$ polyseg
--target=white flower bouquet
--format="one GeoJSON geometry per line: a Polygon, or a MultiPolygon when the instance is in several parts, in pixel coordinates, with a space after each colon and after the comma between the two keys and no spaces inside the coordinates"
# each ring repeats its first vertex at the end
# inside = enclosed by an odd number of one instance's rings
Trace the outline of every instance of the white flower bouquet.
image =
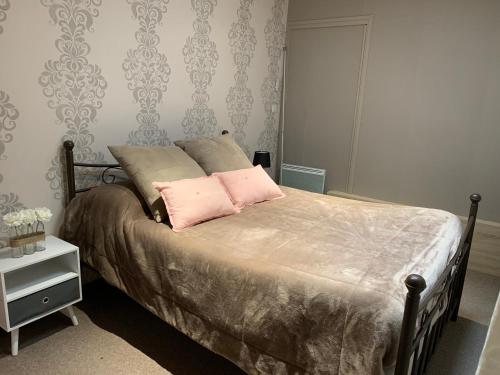
{"type": "Polygon", "coordinates": [[[4,215],[3,220],[4,224],[11,229],[10,247],[14,249],[22,247],[21,257],[23,253],[25,254],[30,254],[36,251],[40,251],[45,249],[45,237],[44,224],[50,221],[52,215],[51,210],[45,207],[30,209],[25,209],[18,211],[13,211],[4,215]]]}

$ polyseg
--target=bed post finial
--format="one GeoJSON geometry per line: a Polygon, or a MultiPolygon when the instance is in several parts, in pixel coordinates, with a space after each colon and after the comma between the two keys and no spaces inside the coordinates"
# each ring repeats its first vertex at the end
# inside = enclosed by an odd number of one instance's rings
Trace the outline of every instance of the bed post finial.
{"type": "Polygon", "coordinates": [[[406,298],[398,350],[396,366],[394,374],[397,375],[407,375],[410,364],[410,360],[412,355],[412,350],[415,333],[416,323],[419,311],[420,295],[422,291],[426,288],[426,282],[422,276],[415,274],[410,274],[405,280],[405,284],[408,290],[406,298]]]}
{"type": "Polygon", "coordinates": [[[468,234],[467,240],[469,244],[472,244],[472,241],[475,224],[479,206],[479,203],[482,199],[481,195],[476,193],[470,195],[471,204],[469,212],[469,221],[472,220],[472,227],[468,234]]]}
{"type": "Polygon", "coordinates": [[[63,141],[63,146],[65,150],[66,173],[67,183],[67,204],[74,198],[76,194],[76,190],[74,172],[74,163],[73,154],[74,142],[70,140],[63,141]]]}
{"type": "Polygon", "coordinates": [[[479,203],[482,199],[482,198],[480,194],[475,193],[470,195],[471,205],[470,209],[469,216],[473,216],[474,218],[478,215],[477,214],[479,203]]]}
{"type": "Polygon", "coordinates": [[[65,150],[72,150],[74,148],[74,144],[73,141],[69,140],[67,140],[63,142],[63,147],[64,145],[65,150]]]}
{"type": "Polygon", "coordinates": [[[410,274],[405,280],[405,284],[408,290],[408,294],[416,294],[420,295],[420,294],[426,287],[426,283],[423,277],[417,274],[410,274]]]}
{"type": "Polygon", "coordinates": [[[476,193],[472,194],[471,193],[470,199],[472,202],[477,204],[482,200],[482,196],[480,194],[476,193]]]}

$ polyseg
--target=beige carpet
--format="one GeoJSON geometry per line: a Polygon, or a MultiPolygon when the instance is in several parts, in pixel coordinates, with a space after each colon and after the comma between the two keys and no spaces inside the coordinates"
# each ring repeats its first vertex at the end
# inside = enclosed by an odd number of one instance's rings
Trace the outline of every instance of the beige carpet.
{"type": "MultiPolygon", "coordinates": [[[[219,374],[243,374],[239,369],[229,362],[198,345],[148,312],[117,290],[100,280],[87,285],[84,290],[84,300],[76,310],[80,323],[77,327],[71,326],[68,318],[58,313],[31,324],[20,330],[20,351],[17,357],[10,356],[10,336],[2,331],[0,335],[0,374],[94,374],[172,374],[176,375],[219,374]]],[[[468,375],[474,373],[494,304],[500,288],[500,279],[470,271],[467,278],[460,313],[461,317],[457,323],[450,322],[428,370],[428,375],[468,375]]]]}
{"type": "Polygon", "coordinates": [[[467,273],[465,285],[459,313],[460,316],[484,325],[489,325],[492,314],[500,289],[500,278],[472,271],[468,271],[467,273]]]}

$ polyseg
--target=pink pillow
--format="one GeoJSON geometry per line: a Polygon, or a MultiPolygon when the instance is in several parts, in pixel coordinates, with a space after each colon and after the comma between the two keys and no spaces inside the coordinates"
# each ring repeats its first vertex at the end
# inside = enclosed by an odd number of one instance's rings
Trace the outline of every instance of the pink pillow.
{"type": "Polygon", "coordinates": [[[178,180],[170,182],[152,182],[153,186],[160,192],[165,204],[173,231],[178,232],[183,229],[204,221],[219,217],[233,214],[239,212],[232,204],[224,188],[220,182],[216,177],[208,176],[203,177],[178,180]]]}
{"type": "Polygon", "coordinates": [[[260,165],[251,168],[225,172],[216,172],[211,175],[218,177],[226,189],[233,203],[237,209],[241,209],[249,205],[260,202],[281,198],[285,196],[276,183],[270,177],[260,165]]]}

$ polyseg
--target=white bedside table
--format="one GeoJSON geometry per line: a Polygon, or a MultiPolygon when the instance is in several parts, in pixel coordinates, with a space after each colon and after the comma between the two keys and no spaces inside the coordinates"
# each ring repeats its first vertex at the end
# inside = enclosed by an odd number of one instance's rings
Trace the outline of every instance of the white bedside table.
{"type": "Polygon", "coordinates": [[[18,352],[19,328],[59,310],[65,309],[66,314],[71,318],[73,324],[77,326],[78,322],[71,305],[82,300],[79,255],[79,249],[75,246],[52,236],[46,236],[46,250],[18,258],[12,258],[10,248],[0,249],[0,326],[6,331],[11,333],[11,350],[14,357],[18,352]]]}

